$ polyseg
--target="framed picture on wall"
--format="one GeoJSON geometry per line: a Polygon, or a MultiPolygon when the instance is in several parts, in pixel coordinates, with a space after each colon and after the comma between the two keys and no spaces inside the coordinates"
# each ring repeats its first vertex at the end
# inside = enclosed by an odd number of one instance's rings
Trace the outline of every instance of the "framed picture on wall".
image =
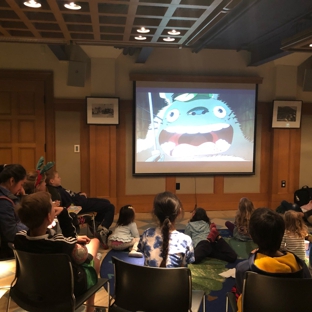
{"type": "Polygon", "coordinates": [[[273,106],[272,128],[300,128],[301,122],[301,115],[302,101],[294,100],[275,100],[274,99],[273,106]]]}
{"type": "Polygon", "coordinates": [[[115,97],[86,97],[87,107],[87,124],[98,124],[111,125],[115,125],[119,124],[119,98],[115,97]]]}

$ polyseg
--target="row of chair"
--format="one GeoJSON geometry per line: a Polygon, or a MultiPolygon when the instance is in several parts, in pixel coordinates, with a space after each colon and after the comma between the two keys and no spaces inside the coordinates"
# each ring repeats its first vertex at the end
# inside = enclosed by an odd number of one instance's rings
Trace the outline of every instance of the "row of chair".
{"type": "Polygon", "coordinates": [[[106,285],[108,296],[107,312],[111,306],[131,311],[178,312],[199,311],[201,304],[205,312],[205,291],[192,290],[191,270],[187,268],[155,268],[133,265],[113,257],[115,284],[114,297],[110,296],[109,280],[105,278],[99,278],[97,284],[79,297],[74,297],[74,283],[72,266],[69,256],[65,254],[38,254],[21,251],[13,249],[16,261],[16,274],[10,288],[7,308],[8,312],[11,298],[19,306],[27,311],[38,312],[65,312],[74,311],[82,305],[85,301],[102,287],[106,285]]]}
{"type": "MultiPolygon", "coordinates": [[[[115,284],[114,295],[110,297],[110,287],[109,280],[105,278],[99,278],[97,284],[79,297],[74,297],[74,284],[72,267],[70,259],[67,254],[37,254],[20,251],[13,249],[16,261],[16,274],[10,288],[7,308],[8,312],[11,298],[22,308],[27,311],[40,312],[53,312],[58,311],[63,312],[74,311],[82,305],[85,301],[102,287],[106,285],[108,295],[107,312],[111,308],[116,307],[130,311],[149,311],[174,312],[199,311],[200,307],[205,312],[205,294],[202,290],[192,290],[191,270],[187,268],[156,268],[134,265],[113,257],[115,284]]],[[[304,312],[312,311],[312,296],[308,295],[312,287],[312,279],[286,278],[272,277],[251,272],[246,272],[244,281],[242,297],[242,312],[274,312],[278,311],[289,312],[297,311],[304,312]]],[[[236,299],[233,293],[226,293],[226,311],[237,311],[236,299]]]]}

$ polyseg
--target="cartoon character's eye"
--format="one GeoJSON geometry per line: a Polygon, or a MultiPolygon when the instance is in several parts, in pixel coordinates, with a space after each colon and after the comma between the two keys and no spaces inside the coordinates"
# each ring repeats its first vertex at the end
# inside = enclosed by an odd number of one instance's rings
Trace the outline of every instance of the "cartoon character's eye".
{"type": "Polygon", "coordinates": [[[226,115],[226,110],[221,106],[217,106],[215,107],[214,107],[213,111],[216,117],[220,118],[224,118],[226,115]]]}
{"type": "Polygon", "coordinates": [[[173,109],[171,110],[167,113],[166,118],[168,122],[173,122],[178,119],[179,115],[179,110],[177,109],[173,109]]]}

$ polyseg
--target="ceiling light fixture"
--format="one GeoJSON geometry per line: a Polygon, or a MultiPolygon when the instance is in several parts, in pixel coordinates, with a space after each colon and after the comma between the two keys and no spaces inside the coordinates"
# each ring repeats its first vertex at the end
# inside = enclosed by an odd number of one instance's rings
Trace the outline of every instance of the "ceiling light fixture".
{"type": "Polygon", "coordinates": [[[167,37],[168,38],[163,38],[163,41],[170,42],[175,41],[175,38],[167,37]]]}
{"type": "Polygon", "coordinates": [[[30,1],[25,1],[24,4],[25,6],[35,8],[40,8],[41,6],[42,5],[34,0],[28,0],[30,1]]]}
{"type": "Polygon", "coordinates": [[[312,47],[312,43],[308,45],[310,46],[308,47],[312,47]]]}
{"type": "Polygon", "coordinates": [[[75,2],[71,2],[68,4],[69,3],[64,4],[64,7],[71,10],[80,10],[81,8],[81,6],[74,3],[75,2]]]}
{"type": "Polygon", "coordinates": [[[150,31],[150,30],[144,27],[139,28],[141,29],[137,29],[137,32],[142,33],[149,33],[150,31]]]}
{"type": "Polygon", "coordinates": [[[180,32],[173,29],[174,30],[168,31],[169,36],[170,35],[179,35],[180,33],[180,32]]]}
{"type": "Polygon", "coordinates": [[[146,37],[144,37],[140,35],[138,36],[136,36],[135,39],[138,40],[146,40],[146,37]]]}

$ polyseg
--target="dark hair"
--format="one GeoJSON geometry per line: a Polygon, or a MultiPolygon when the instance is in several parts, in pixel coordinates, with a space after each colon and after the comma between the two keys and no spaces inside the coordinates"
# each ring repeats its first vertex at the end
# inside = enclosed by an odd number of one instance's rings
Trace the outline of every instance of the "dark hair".
{"type": "Polygon", "coordinates": [[[162,243],[162,255],[163,259],[160,266],[165,268],[168,254],[170,229],[171,225],[175,220],[179,214],[182,208],[182,204],[176,195],[170,192],[164,192],[156,195],[154,199],[153,210],[154,215],[159,219],[162,235],[163,242],[162,243]]]}
{"type": "MultiPolygon", "coordinates": [[[[35,192],[35,184],[38,177],[38,171],[35,170],[35,171],[28,172],[26,176],[26,180],[24,183],[23,187],[25,191],[26,194],[31,194],[35,192]]],[[[45,179],[45,175],[43,172],[42,177],[42,179],[40,183],[38,185],[42,183],[45,179]]]]}
{"type": "Polygon", "coordinates": [[[249,232],[253,240],[258,246],[260,252],[269,255],[273,255],[276,251],[280,249],[281,242],[284,234],[285,228],[285,224],[282,216],[276,212],[268,208],[257,208],[252,214],[250,219],[249,228],[249,232]]]}
{"type": "Polygon", "coordinates": [[[201,221],[201,220],[207,222],[209,224],[211,223],[209,217],[208,217],[206,212],[203,208],[199,207],[194,210],[195,212],[191,219],[190,218],[190,222],[201,221]]]}
{"type": "Polygon", "coordinates": [[[26,171],[24,167],[19,164],[11,164],[9,165],[1,165],[0,168],[0,183],[3,183],[8,181],[9,179],[13,178],[15,183],[17,183],[25,178],[26,174],[26,171]]]}
{"type": "Polygon", "coordinates": [[[47,192],[38,192],[23,197],[21,202],[16,209],[18,216],[23,224],[25,224],[30,230],[35,229],[42,225],[45,219],[51,211],[52,207],[51,202],[51,195],[47,192]]]}
{"type": "Polygon", "coordinates": [[[117,225],[121,226],[125,226],[133,222],[135,217],[135,215],[133,207],[130,205],[126,205],[122,207],[121,208],[119,214],[118,220],[117,221],[117,225]]]}

